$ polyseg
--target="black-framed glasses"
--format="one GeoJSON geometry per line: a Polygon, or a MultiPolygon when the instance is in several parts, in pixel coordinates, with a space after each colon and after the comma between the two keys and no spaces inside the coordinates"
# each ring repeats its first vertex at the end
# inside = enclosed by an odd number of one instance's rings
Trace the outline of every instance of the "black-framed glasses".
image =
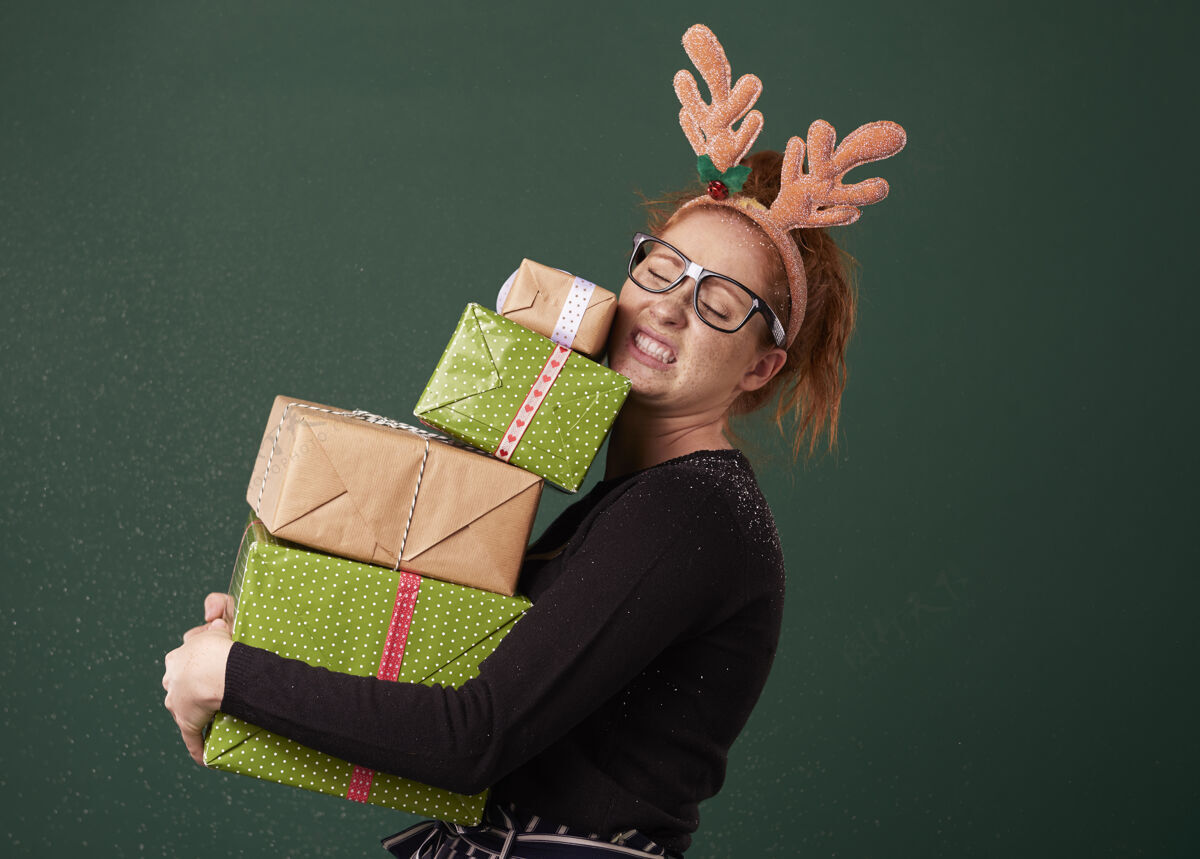
{"type": "Polygon", "coordinates": [[[680,251],[661,239],[639,232],[634,235],[632,252],[628,268],[629,277],[638,287],[653,293],[669,292],[689,277],[694,280],[693,307],[698,318],[712,328],[730,334],[740,329],[757,313],[762,314],[776,346],[785,348],[786,332],[779,319],[763,299],[742,284],[719,273],[706,269],[689,259],[680,251]]]}

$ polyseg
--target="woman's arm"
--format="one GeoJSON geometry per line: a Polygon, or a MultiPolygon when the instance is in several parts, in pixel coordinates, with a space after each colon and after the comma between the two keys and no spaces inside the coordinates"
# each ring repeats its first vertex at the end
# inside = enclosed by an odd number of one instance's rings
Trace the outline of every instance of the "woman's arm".
{"type": "Polygon", "coordinates": [[[221,710],[345,760],[460,792],[476,793],[542,750],[632,681],[663,649],[691,630],[697,631],[721,610],[740,555],[739,531],[711,485],[684,486],[648,480],[636,482],[596,517],[587,531],[555,562],[562,565],[556,579],[480,668],[480,675],[457,689],[390,682],[335,673],[236,643],[229,652],[221,710]]]}

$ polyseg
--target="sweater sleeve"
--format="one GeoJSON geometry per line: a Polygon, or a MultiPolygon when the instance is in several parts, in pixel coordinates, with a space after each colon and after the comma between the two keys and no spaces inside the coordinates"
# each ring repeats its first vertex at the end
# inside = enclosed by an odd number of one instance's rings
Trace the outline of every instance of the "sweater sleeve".
{"type": "Polygon", "coordinates": [[[669,644],[703,627],[725,604],[729,568],[740,560],[739,532],[712,485],[664,487],[657,481],[635,481],[601,509],[561,555],[559,575],[481,666],[480,674],[457,689],[387,681],[336,673],[237,643],[230,652],[223,711],[344,760],[463,793],[477,793],[544,749],[627,685],[669,644]]]}

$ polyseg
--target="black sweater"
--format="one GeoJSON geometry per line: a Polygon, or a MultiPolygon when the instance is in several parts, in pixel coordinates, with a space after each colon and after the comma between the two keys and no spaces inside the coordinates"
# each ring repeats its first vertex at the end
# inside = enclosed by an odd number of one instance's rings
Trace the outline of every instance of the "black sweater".
{"type": "Polygon", "coordinates": [[[223,711],[348,761],[469,794],[495,784],[494,796],[554,822],[606,836],[634,827],[667,848],[684,851],[698,825],[698,802],[716,793],[724,779],[727,753],[762,690],[776,648],[783,604],[784,567],[775,524],[746,459],[736,450],[696,452],[645,470],[602,482],[558,518],[530,548],[519,586],[535,603],[482,666],[480,675],[457,689],[388,682],[334,673],[236,643],[227,664],[223,711]]]}

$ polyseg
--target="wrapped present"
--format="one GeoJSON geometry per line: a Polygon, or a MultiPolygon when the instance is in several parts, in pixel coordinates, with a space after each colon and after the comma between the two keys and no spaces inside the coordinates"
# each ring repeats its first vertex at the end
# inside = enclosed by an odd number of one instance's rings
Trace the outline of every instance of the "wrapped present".
{"type": "Polygon", "coordinates": [[[557,269],[526,259],[504,284],[497,299],[497,312],[527,328],[551,338],[555,342],[595,360],[603,355],[617,305],[616,295],[588,281],[557,269]]]}
{"type": "Polygon", "coordinates": [[[627,378],[477,304],[468,305],[414,412],[422,421],[486,452],[541,476],[554,485],[571,492],[577,490],[632,386],[627,378]]]}
{"type": "Polygon", "coordinates": [[[432,433],[362,412],[341,410],[281,395],[275,399],[247,491],[247,501],[273,535],[340,556],[509,595],[513,593],[539,501],[542,481],[524,470],[452,444],[432,433]]]}
{"type": "MultiPolygon", "coordinates": [[[[232,639],[338,672],[403,681],[457,687],[478,673],[478,667],[531,604],[524,598],[504,596],[309,551],[272,538],[259,521],[248,526],[229,591],[237,596],[232,639]]],[[[223,713],[216,714],[204,742],[204,761],[209,767],[467,825],[480,821],[487,793],[467,796],[353,765],[223,713]]]]}

